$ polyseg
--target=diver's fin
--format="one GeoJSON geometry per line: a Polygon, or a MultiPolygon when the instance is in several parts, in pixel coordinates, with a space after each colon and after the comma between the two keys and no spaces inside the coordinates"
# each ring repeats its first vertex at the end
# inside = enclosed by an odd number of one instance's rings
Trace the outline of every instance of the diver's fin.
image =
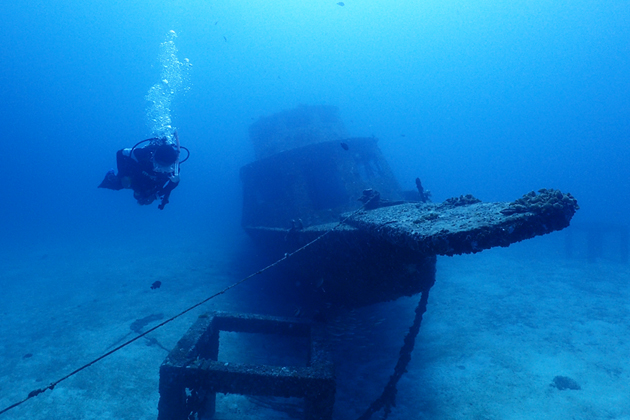
{"type": "Polygon", "coordinates": [[[99,185],[98,188],[105,188],[115,190],[119,190],[124,188],[120,179],[120,178],[115,175],[113,170],[108,171],[103,180],[99,185]]]}

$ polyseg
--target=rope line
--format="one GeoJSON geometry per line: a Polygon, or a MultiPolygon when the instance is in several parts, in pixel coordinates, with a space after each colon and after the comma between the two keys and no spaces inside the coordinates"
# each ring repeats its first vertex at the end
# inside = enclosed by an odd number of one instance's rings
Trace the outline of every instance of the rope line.
{"type": "Polygon", "coordinates": [[[411,354],[414,348],[416,338],[419,332],[423,316],[427,309],[427,305],[429,293],[432,283],[422,291],[420,300],[415,310],[415,315],[413,323],[404,339],[404,343],[400,351],[400,356],[392,374],[382,393],[357,420],[369,420],[373,414],[384,408],[383,419],[387,419],[393,406],[395,406],[395,399],[397,392],[397,384],[405,372],[408,364],[411,360],[411,354]]]}
{"type": "Polygon", "coordinates": [[[211,300],[225,293],[233,288],[258,275],[272,268],[298,253],[302,251],[340,227],[349,219],[364,209],[373,198],[369,199],[359,208],[343,219],[335,226],[301,247],[290,253],[285,253],[284,257],[254,273],[226,287],[220,291],[195,304],[155,326],[98,357],[45,387],[31,391],[26,398],[0,410],[1,415],[48,390],[53,390],[56,385],[109,356],[152,332],[158,329],[211,300]]]}

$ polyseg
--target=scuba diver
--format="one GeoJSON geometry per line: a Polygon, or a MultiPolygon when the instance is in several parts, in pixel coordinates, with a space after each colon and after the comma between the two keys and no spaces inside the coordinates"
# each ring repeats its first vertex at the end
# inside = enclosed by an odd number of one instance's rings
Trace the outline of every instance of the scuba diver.
{"type": "Polygon", "coordinates": [[[98,187],[115,190],[132,189],[134,193],[134,197],[140,205],[148,205],[160,197],[161,203],[157,206],[161,211],[168,202],[172,190],[178,186],[180,178],[179,173],[181,163],[188,159],[190,153],[187,148],[180,146],[177,131],[174,135],[175,143],[166,138],[153,138],[141,141],[132,147],[119,150],[116,154],[118,174],[111,170],[106,174],[104,179],[98,187]],[[179,160],[181,148],[189,153],[183,161],[179,160]],[[141,143],[149,142],[146,146],[138,147],[141,143]]]}

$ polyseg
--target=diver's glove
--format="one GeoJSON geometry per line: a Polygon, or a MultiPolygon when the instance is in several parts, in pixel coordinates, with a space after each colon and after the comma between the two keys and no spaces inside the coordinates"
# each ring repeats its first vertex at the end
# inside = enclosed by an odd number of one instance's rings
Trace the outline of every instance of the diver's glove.
{"type": "Polygon", "coordinates": [[[163,198],[161,204],[157,207],[161,210],[163,210],[165,206],[165,205],[169,203],[169,200],[165,198],[163,198]]]}

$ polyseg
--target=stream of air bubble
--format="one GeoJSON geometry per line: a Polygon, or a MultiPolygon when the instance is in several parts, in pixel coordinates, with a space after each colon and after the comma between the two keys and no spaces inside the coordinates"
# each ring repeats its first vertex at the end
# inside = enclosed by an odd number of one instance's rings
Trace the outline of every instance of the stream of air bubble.
{"type": "Polygon", "coordinates": [[[170,142],[174,142],[173,134],[176,128],[172,125],[171,107],[174,99],[179,92],[186,92],[189,88],[189,71],[191,64],[187,58],[180,62],[177,56],[177,49],[175,42],[177,35],[172,29],[167,35],[166,41],[160,44],[159,58],[160,72],[160,80],[150,88],[146,97],[148,104],[146,113],[149,127],[152,137],[159,138],[165,138],[170,142]]]}

